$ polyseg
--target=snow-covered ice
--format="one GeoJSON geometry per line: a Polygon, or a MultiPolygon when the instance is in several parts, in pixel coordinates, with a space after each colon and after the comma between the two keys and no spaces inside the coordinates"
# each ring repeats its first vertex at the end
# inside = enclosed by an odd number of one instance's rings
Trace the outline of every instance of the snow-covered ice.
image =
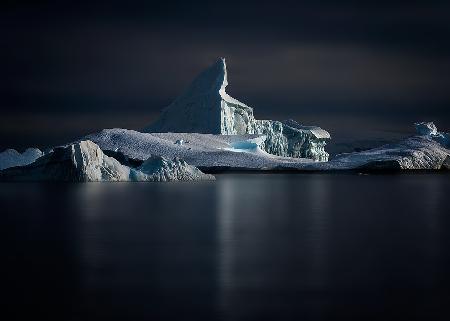
{"type": "Polygon", "coordinates": [[[160,156],[168,158],[180,157],[190,164],[207,171],[222,169],[277,170],[289,169],[311,171],[323,170],[390,169],[438,169],[443,167],[450,152],[447,146],[439,139],[449,134],[437,132],[433,135],[417,135],[406,138],[398,142],[365,151],[338,155],[333,160],[326,162],[316,162],[311,159],[276,156],[268,153],[261,149],[264,139],[264,135],[219,135],[192,133],[144,133],[123,129],[106,129],[98,133],[91,134],[86,137],[99,145],[105,151],[116,151],[134,160],[143,161],[151,156],[160,156]],[[184,145],[174,144],[181,140],[185,141],[184,145]]]}
{"type": "Polygon", "coordinates": [[[450,167],[450,153],[448,141],[448,134],[436,131],[415,135],[393,143],[369,150],[339,155],[329,162],[316,162],[311,159],[276,156],[268,153],[260,147],[266,142],[264,135],[221,135],[190,133],[145,133],[124,129],[106,129],[101,132],[92,134],[76,142],[60,147],[55,148],[29,165],[11,168],[0,171],[0,180],[38,180],[93,181],[157,181],[214,179],[200,171],[213,172],[219,170],[278,170],[323,171],[355,170],[359,171],[421,169],[435,170],[450,167]]]}
{"type": "Polygon", "coordinates": [[[283,164],[296,163],[314,163],[312,159],[306,159],[283,157],[272,155],[257,148],[253,150],[249,147],[260,139],[261,135],[221,135],[190,133],[145,133],[124,129],[106,129],[100,132],[89,135],[84,138],[91,140],[100,146],[104,151],[116,151],[132,159],[143,161],[152,156],[161,156],[170,159],[178,157],[184,160],[189,164],[204,169],[210,170],[227,168],[232,169],[273,169],[283,164]],[[184,140],[184,145],[175,144],[176,140],[184,140]]]}

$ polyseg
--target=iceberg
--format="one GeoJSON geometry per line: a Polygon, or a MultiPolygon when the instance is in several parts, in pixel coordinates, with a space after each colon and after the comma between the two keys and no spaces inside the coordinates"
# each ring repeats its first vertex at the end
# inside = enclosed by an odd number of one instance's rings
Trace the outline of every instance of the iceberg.
{"type": "Polygon", "coordinates": [[[436,134],[429,134],[421,135],[421,131],[414,135],[393,143],[363,151],[337,155],[334,159],[327,162],[317,162],[309,158],[284,157],[271,154],[265,151],[263,147],[267,142],[266,135],[255,134],[237,135],[220,135],[193,133],[145,133],[124,129],[106,129],[98,133],[91,134],[84,138],[91,140],[100,146],[107,154],[112,153],[121,154],[117,158],[132,160],[134,164],[140,165],[148,158],[152,156],[158,156],[170,159],[178,157],[206,172],[213,172],[227,170],[291,170],[300,171],[371,170],[386,169],[390,170],[403,169],[435,169],[448,168],[450,152],[448,148],[448,134],[436,131],[436,134]],[[184,141],[179,145],[177,141],[184,141]]]}
{"type": "Polygon", "coordinates": [[[197,133],[223,135],[244,135],[248,134],[265,135],[265,143],[261,146],[263,150],[271,154],[284,157],[309,158],[318,161],[327,161],[329,156],[325,149],[326,141],[331,138],[328,132],[316,126],[303,126],[293,120],[282,121],[264,120],[255,119],[252,108],[227,94],[226,89],[228,84],[226,63],[223,57],[197,76],[184,93],[162,111],[160,118],[153,124],[144,129],[145,132],[158,133],[174,132],[179,133],[197,133]]]}
{"type": "Polygon", "coordinates": [[[318,126],[304,126],[291,119],[282,121],[255,119],[252,108],[225,93],[228,83],[225,59],[221,59],[200,74],[182,95],[162,111],[160,118],[142,132],[119,128],[105,129],[64,146],[56,147],[43,154],[40,150],[30,149],[22,154],[10,149],[0,154],[0,180],[49,180],[82,182],[93,181],[167,181],[190,180],[211,180],[215,177],[207,173],[229,170],[280,171],[331,171],[426,170],[450,169],[450,134],[438,131],[433,122],[415,122],[416,134],[393,143],[370,149],[337,155],[330,160],[325,148],[331,134],[318,126]]]}
{"type": "Polygon", "coordinates": [[[91,141],[87,140],[83,140],[66,146],[54,148],[53,151],[41,157],[34,162],[28,165],[15,167],[0,171],[0,180],[9,181],[59,181],[82,182],[128,181],[164,181],[187,180],[210,180],[215,178],[211,175],[205,174],[196,168],[178,159],[173,160],[169,160],[159,157],[154,157],[145,161],[140,167],[136,169],[123,165],[115,159],[104,154],[100,147],[91,141]]]}
{"type": "Polygon", "coordinates": [[[43,155],[42,151],[36,148],[27,148],[23,153],[19,153],[19,152],[13,149],[8,149],[0,153],[0,170],[12,167],[19,166],[27,165],[35,161],[35,160],[43,155]]]}

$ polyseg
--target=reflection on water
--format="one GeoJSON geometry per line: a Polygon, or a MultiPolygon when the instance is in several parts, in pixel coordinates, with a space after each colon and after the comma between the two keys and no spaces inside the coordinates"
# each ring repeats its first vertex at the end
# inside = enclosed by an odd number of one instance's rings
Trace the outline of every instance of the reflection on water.
{"type": "MultiPolygon", "coordinates": [[[[330,185],[326,183],[326,176],[302,177],[306,182],[297,189],[284,177],[273,176],[266,177],[267,184],[263,184],[259,177],[251,177],[227,179],[217,187],[218,202],[219,268],[219,290],[221,313],[230,319],[251,318],[261,319],[273,312],[273,318],[282,311],[290,313],[289,306],[295,307],[301,302],[295,293],[293,298],[288,297],[292,291],[301,291],[307,287],[320,287],[326,282],[327,236],[325,232],[328,219],[327,196],[330,185]],[[297,273],[301,274],[301,278],[297,279],[293,277],[297,273]]],[[[320,314],[320,309],[315,312],[320,314]]]]}
{"type": "Polygon", "coordinates": [[[360,176],[350,175],[249,175],[219,175],[217,182],[158,184],[0,184],[0,199],[4,221],[2,227],[6,275],[10,276],[3,287],[8,294],[7,307],[18,319],[49,320],[259,320],[383,320],[399,318],[445,320],[449,318],[450,288],[449,216],[450,206],[446,197],[450,186],[449,175],[360,176]]]}

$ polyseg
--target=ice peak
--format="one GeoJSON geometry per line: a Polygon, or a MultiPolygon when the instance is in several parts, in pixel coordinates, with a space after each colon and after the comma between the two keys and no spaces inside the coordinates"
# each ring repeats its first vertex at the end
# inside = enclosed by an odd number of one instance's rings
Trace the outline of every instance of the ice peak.
{"type": "Polygon", "coordinates": [[[184,99],[186,95],[192,96],[190,95],[198,96],[198,95],[213,91],[214,92],[225,92],[225,88],[228,84],[227,79],[227,74],[225,58],[219,58],[218,60],[198,75],[191,84],[188,89],[182,97],[184,99]]]}
{"type": "Polygon", "coordinates": [[[222,104],[230,103],[237,107],[248,108],[246,105],[231,97],[224,91],[228,84],[227,79],[227,72],[225,58],[219,58],[211,65],[197,76],[182,95],[181,95],[167,107],[163,111],[160,118],[153,124],[144,130],[146,131],[161,132],[193,132],[221,134],[221,122],[222,104]]]}
{"type": "Polygon", "coordinates": [[[416,129],[416,132],[420,135],[437,135],[438,132],[436,127],[434,123],[432,122],[418,122],[414,124],[416,129]]]}
{"type": "Polygon", "coordinates": [[[228,84],[227,79],[227,70],[225,58],[221,57],[223,58],[219,58],[216,64],[218,64],[222,67],[221,68],[223,75],[222,80],[222,84],[220,89],[220,93],[221,92],[225,93],[225,89],[228,84]]]}

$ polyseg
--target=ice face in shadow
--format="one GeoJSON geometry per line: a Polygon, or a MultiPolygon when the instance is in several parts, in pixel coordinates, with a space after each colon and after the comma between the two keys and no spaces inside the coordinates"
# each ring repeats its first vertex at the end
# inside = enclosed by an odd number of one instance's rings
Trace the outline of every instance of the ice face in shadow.
{"type": "Polygon", "coordinates": [[[438,132],[437,128],[433,122],[419,122],[414,124],[416,129],[417,134],[423,136],[428,137],[436,141],[440,144],[448,148],[450,147],[450,133],[438,132]]]}
{"type": "Polygon", "coordinates": [[[35,160],[43,155],[42,151],[36,148],[27,148],[23,153],[19,153],[19,152],[13,149],[8,149],[0,153],[0,170],[12,167],[19,166],[27,165],[35,161],[35,160]]]}
{"type": "Polygon", "coordinates": [[[214,176],[202,172],[197,168],[188,164],[183,160],[176,157],[172,161],[159,156],[154,156],[147,159],[138,169],[139,170],[133,172],[136,178],[135,180],[168,181],[184,181],[207,180],[214,180],[214,176]]]}
{"type": "Polygon", "coordinates": [[[325,151],[326,140],[330,139],[329,133],[319,127],[311,126],[303,126],[292,120],[285,121],[261,120],[256,120],[253,114],[253,109],[245,104],[227,94],[226,89],[228,83],[225,59],[221,58],[197,77],[183,94],[162,111],[160,118],[153,124],[144,130],[148,132],[163,132],[196,133],[230,135],[261,134],[266,136],[266,140],[262,148],[269,153],[279,156],[301,158],[309,158],[319,161],[327,161],[329,155],[325,151]]]}
{"type": "Polygon", "coordinates": [[[422,135],[435,135],[438,133],[435,124],[432,122],[419,122],[414,124],[416,129],[417,134],[422,135]]]}

